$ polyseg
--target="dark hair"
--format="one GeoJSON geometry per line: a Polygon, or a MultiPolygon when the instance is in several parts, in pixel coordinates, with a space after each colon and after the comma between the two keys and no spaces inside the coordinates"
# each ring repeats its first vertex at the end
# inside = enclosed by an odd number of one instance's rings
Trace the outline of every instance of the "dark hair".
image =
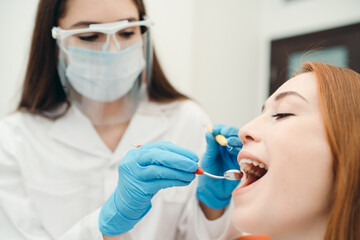
{"type": "MultiPolygon", "coordinates": [[[[67,98],[66,94],[61,83],[57,70],[58,57],[58,48],[56,44],[56,40],[52,38],[51,33],[52,26],[58,26],[58,19],[66,15],[66,0],[40,0],[37,11],[31,46],[29,59],[24,81],[21,99],[18,106],[18,110],[40,115],[52,119],[56,119],[64,115],[70,107],[70,103],[67,98]],[[66,109],[59,114],[50,116],[47,113],[55,110],[66,103],[66,109]]],[[[154,50],[153,55],[152,67],[150,81],[147,85],[147,89],[150,100],[158,102],[168,102],[183,99],[187,99],[187,97],[179,92],[170,84],[161,67],[154,50]]],[[[139,18],[143,20],[146,13],[145,7],[142,0],[133,0],[137,7],[139,12],[139,18]]]]}

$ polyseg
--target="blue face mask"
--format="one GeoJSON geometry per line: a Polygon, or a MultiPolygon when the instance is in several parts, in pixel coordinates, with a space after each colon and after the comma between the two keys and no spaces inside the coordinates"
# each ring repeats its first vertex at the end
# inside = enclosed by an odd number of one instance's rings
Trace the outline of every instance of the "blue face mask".
{"type": "Polygon", "coordinates": [[[142,41],[140,41],[130,47],[116,52],[104,52],[70,46],[67,49],[67,62],[68,64],[65,70],[66,79],[77,92],[84,96],[99,102],[110,102],[118,99],[126,95],[132,88],[135,82],[144,69],[145,63],[142,46],[142,41]]]}

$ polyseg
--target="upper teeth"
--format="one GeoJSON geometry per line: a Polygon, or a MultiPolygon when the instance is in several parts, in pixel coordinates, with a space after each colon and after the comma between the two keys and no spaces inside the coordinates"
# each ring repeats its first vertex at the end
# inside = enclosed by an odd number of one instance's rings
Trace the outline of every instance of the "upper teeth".
{"type": "Polygon", "coordinates": [[[241,159],[239,163],[241,165],[245,163],[249,164],[253,164],[255,166],[259,166],[260,168],[264,168],[265,170],[269,170],[267,169],[269,168],[262,163],[260,163],[256,161],[248,159],[241,159]]]}

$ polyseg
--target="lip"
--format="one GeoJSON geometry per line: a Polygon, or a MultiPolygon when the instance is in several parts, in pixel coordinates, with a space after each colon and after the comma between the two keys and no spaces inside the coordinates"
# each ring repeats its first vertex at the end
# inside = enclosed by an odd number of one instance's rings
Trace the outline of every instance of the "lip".
{"type": "Polygon", "coordinates": [[[237,160],[240,165],[240,160],[245,159],[253,160],[258,162],[261,163],[262,163],[267,166],[269,165],[265,163],[255,156],[248,152],[241,150],[243,151],[240,151],[237,157],[237,160]]]}

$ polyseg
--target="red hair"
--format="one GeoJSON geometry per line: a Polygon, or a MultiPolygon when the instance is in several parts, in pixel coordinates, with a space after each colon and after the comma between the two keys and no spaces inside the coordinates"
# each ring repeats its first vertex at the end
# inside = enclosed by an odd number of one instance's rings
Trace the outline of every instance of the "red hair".
{"type": "Polygon", "coordinates": [[[360,240],[360,75],[354,71],[318,62],[308,62],[303,65],[303,72],[313,72],[316,76],[319,88],[318,92],[322,117],[325,128],[327,139],[331,149],[333,158],[334,183],[333,196],[331,200],[329,220],[325,235],[326,240],[360,240]]]}

